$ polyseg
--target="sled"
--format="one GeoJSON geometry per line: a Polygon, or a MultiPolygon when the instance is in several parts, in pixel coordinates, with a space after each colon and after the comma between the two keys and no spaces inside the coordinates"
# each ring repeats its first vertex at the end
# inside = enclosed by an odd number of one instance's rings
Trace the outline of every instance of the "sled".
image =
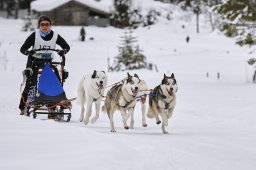
{"type": "Polygon", "coordinates": [[[52,118],[59,121],[64,121],[69,122],[71,118],[71,112],[72,106],[71,102],[75,99],[67,99],[65,92],[63,88],[64,83],[68,76],[68,72],[66,72],[64,68],[65,64],[65,55],[61,56],[61,62],[54,62],[47,52],[52,51],[58,52],[60,50],[54,49],[41,49],[35,51],[45,51],[39,54],[43,56],[39,60],[35,60],[34,64],[38,69],[37,84],[33,87],[31,87],[28,96],[26,107],[26,112],[27,116],[32,115],[35,120],[39,114],[48,114],[48,119],[52,118]]]}

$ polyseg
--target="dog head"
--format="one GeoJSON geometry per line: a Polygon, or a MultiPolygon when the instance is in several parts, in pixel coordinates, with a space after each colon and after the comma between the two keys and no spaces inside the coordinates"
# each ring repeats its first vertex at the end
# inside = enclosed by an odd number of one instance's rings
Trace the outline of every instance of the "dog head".
{"type": "Polygon", "coordinates": [[[128,76],[123,82],[124,85],[123,86],[127,91],[130,95],[135,96],[137,95],[140,89],[140,80],[137,74],[134,74],[134,76],[131,76],[128,72],[127,75],[128,76]]]}
{"type": "Polygon", "coordinates": [[[106,87],[107,83],[107,76],[105,72],[103,71],[97,71],[95,69],[91,77],[92,80],[92,84],[95,89],[102,89],[106,87]]]}
{"type": "Polygon", "coordinates": [[[168,75],[164,74],[164,77],[161,84],[162,89],[165,89],[170,96],[171,94],[171,96],[176,93],[178,89],[177,82],[173,73],[172,72],[171,76],[166,76],[168,75]]]}

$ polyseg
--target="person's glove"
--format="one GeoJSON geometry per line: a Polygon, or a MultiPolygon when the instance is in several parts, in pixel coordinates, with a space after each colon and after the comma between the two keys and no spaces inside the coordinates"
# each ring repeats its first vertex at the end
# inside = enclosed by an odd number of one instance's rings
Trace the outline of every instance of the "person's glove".
{"type": "Polygon", "coordinates": [[[25,55],[31,55],[35,54],[35,51],[33,50],[27,51],[29,50],[25,51],[25,55]]]}
{"type": "Polygon", "coordinates": [[[23,75],[24,73],[26,77],[31,77],[33,73],[33,70],[31,68],[27,68],[23,71],[23,75]]]}
{"type": "Polygon", "coordinates": [[[58,53],[58,55],[63,56],[65,53],[66,55],[67,50],[66,52],[66,49],[62,49],[64,50],[60,50],[58,53]]]}

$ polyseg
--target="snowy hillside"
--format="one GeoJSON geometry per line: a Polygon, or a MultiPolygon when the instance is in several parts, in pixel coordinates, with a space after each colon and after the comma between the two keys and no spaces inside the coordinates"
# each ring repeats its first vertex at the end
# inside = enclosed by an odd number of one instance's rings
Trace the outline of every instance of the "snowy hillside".
{"type": "MultiPolygon", "coordinates": [[[[78,121],[81,108],[73,101],[72,117],[70,123],[63,123],[47,120],[45,116],[40,116],[36,119],[19,115],[18,107],[20,96],[19,90],[22,79],[21,71],[25,68],[26,57],[19,52],[20,47],[31,32],[21,32],[22,21],[0,19],[0,65],[0,75],[1,81],[0,94],[0,170],[47,170],[83,170],[87,169],[92,170],[179,170],[254,170],[256,166],[256,123],[255,106],[256,90],[255,84],[249,83],[246,79],[249,68],[245,65],[248,58],[248,49],[244,49],[235,45],[233,40],[225,37],[217,32],[211,32],[202,17],[200,24],[201,33],[197,35],[193,16],[187,21],[178,11],[172,21],[160,20],[158,24],[151,27],[141,28],[134,31],[147,59],[158,66],[158,72],[139,70],[130,73],[136,73],[152,88],[160,84],[165,72],[174,72],[178,83],[177,103],[176,108],[167,128],[169,134],[165,135],[161,133],[161,128],[151,119],[147,119],[148,127],[141,127],[141,119],[140,104],[135,107],[135,130],[123,130],[120,113],[116,112],[114,116],[117,133],[111,133],[108,118],[106,114],[101,113],[98,122],[86,126],[78,121]],[[191,37],[188,44],[185,40],[187,36],[191,37]],[[219,71],[221,79],[216,79],[219,71]],[[205,77],[208,72],[209,78],[205,77]]],[[[68,98],[76,97],[76,90],[79,82],[84,74],[91,73],[95,70],[107,70],[107,57],[112,58],[117,55],[120,38],[125,30],[117,29],[112,27],[100,28],[92,26],[86,27],[87,37],[85,42],[80,42],[78,38],[80,27],[69,27],[60,26],[52,28],[63,36],[71,46],[71,50],[67,55],[66,69],[71,73],[64,86],[68,98]],[[88,40],[91,36],[95,40],[88,40]]],[[[126,72],[108,73],[109,79],[109,85],[119,81],[126,76],[126,72]]],[[[95,111],[93,107],[93,116],[95,111]]]]}

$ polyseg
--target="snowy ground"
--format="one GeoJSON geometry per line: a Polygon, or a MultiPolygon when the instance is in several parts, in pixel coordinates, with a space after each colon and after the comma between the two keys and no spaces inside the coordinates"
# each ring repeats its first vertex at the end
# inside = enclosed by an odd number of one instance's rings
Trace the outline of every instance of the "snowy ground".
{"type": "MultiPolygon", "coordinates": [[[[201,24],[201,34],[196,34],[194,26],[189,23],[185,24],[185,29],[181,28],[181,22],[162,22],[150,28],[139,28],[134,32],[149,61],[157,65],[160,72],[153,72],[142,70],[136,72],[152,88],[160,84],[164,72],[174,72],[178,81],[179,89],[177,96],[177,105],[173,117],[169,122],[167,135],[162,134],[160,126],[156,125],[154,120],[147,119],[148,125],[147,129],[141,126],[140,105],[136,107],[135,130],[126,130],[122,128],[121,117],[119,113],[114,114],[117,133],[111,133],[107,114],[100,114],[99,120],[94,124],[90,124],[86,126],[78,121],[80,107],[73,103],[71,123],[61,123],[50,120],[44,120],[44,116],[34,119],[19,115],[18,105],[20,94],[19,87],[22,80],[21,71],[25,68],[26,57],[19,53],[19,48],[30,33],[21,32],[22,21],[0,19],[0,51],[2,55],[6,52],[7,60],[7,67],[5,71],[1,62],[0,71],[1,84],[0,89],[0,170],[7,170],[43,170],[47,169],[60,170],[80,169],[115,170],[153,170],[157,169],[162,170],[172,169],[177,170],[253,170],[256,166],[256,123],[255,106],[256,90],[255,84],[249,83],[246,79],[246,74],[248,70],[246,66],[247,50],[234,45],[234,40],[226,38],[216,32],[212,33],[201,24]],[[184,41],[187,35],[192,39],[188,44],[184,41]],[[220,72],[220,80],[217,79],[217,72],[220,72]],[[208,71],[210,78],[205,78],[208,71]]],[[[117,48],[124,31],[110,27],[106,28],[99,28],[91,26],[86,28],[88,37],[94,37],[94,41],[78,42],[79,27],[53,27],[71,44],[71,50],[67,57],[67,69],[71,73],[64,87],[68,97],[75,97],[77,85],[82,75],[93,72],[93,70],[107,70],[107,57],[113,58],[117,53],[117,48]]],[[[118,81],[126,76],[126,72],[119,73],[108,73],[109,79],[109,85],[118,81]]]]}

